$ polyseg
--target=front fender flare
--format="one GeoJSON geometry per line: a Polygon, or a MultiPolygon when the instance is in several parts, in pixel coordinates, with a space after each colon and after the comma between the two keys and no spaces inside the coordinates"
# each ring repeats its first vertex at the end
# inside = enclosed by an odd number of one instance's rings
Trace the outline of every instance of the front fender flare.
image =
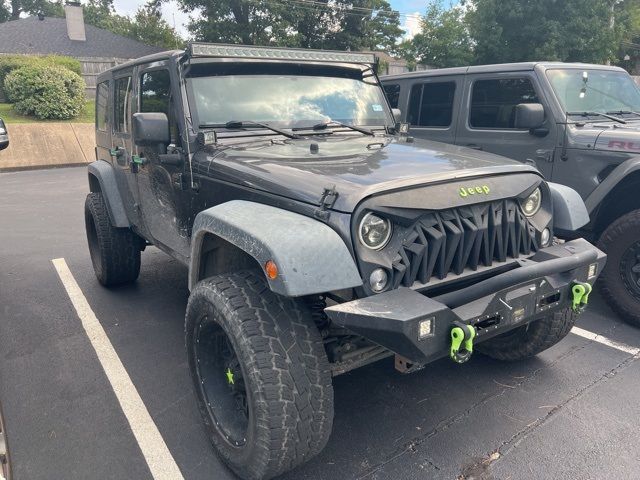
{"type": "Polygon", "coordinates": [[[567,186],[549,182],[548,184],[551,194],[553,206],[553,224],[555,230],[574,231],[589,223],[590,219],[589,214],[581,197],[575,190],[567,186]]]}
{"type": "Polygon", "coordinates": [[[196,217],[193,225],[191,255],[189,270],[189,288],[192,289],[200,278],[200,259],[203,240],[207,234],[213,234],[240,248],[251,256],[263,267],[268,260],[273,260],[278,268],[278,277],[273,280],[267,278],[272,291],[290,297],[314,294],[361,286],[362,282],[358,269],[345,244],[338,234],[327,225],[311,218],[272,206],[241,200],[234,200],[202,211],[196,217]]]}
{"type": "Polygon", "coordinates": [[[585,204],[590,215],[602,202],[611,191],[626,177],[633,172],[640,171],[640,156],[636,156],[626,160],[616,167],[595,189],[585,200],[585,204]]]}
{"type": "Polygon", "coordinates": [[[100,186],[100,190],[106,203],[109,218],[113,226],[119,228],[125,228],[130,227],[130,223],[127,217],[126,211],[118,188],[114,171],[112,165],[104,161],[99,160],[93,162],[88,165],[88,172],[90,176],[94,176],[98,181],[100,186]]]}

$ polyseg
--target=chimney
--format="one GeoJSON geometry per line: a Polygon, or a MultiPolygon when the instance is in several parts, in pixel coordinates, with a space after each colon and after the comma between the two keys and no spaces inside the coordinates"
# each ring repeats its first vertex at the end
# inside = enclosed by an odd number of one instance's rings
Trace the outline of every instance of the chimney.
{"type": "Polygon", "coordinates": [[[65,13],[68,36],[70,40],[79,41],[86,41],[85,27],[83,13],[83,8],[80,2],[76,1],[67,1],[64,8],[65,13]]]}

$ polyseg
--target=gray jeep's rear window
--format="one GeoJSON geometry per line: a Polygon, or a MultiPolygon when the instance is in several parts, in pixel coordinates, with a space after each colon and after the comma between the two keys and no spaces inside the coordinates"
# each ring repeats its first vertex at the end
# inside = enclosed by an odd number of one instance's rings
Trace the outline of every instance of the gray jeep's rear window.
{"type": "Polygon", "coordinates": [[[469,118],[469,125],[474,128],[514,129],[516,105],[524,103],[540,103],[539,99],[530,80],[526,78],[506,78],[502,79],[478,80],[473,83],[471,106],[469,118]]]}
{"type": "Polygon", "coordinates": [[[453,109],[456,86],[455,82],[433,82],[413,85],[410,96],[409,105],[408,120],[412,125],[428,127],[450,127],[452,120],[453,109]]]}

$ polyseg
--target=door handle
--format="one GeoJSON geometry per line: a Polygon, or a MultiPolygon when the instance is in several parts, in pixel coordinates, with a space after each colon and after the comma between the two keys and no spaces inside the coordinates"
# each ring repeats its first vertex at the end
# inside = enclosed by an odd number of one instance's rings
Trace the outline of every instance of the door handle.
{"type": "Polygon", "coordinates": [[[472,143],[465,145],[469,148],[470,148],[478,150],[483,150],[483,147],[477,144],[472,143]]]}
{"type": "Polygon", "coordinates": [[[121,158],[124,154],[125,150],[122,148],[118,146],[109,150],[110,156],[117,158],[121,158]]]}

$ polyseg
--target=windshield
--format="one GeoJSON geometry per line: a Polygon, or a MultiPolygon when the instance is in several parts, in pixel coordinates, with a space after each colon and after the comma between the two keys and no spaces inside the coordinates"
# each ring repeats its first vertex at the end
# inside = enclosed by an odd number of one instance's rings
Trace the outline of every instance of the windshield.
{"type": "Polygon", "coordinates": [[[322,76],[284,75],[243,75],[204,76],[189,78],[199,124],[203,126],[219,126],[231,121],[246,121],[259,122],[282,128],[312,127],[320,122],[334,121],[348,124],[370,126],[381,126],[390,124],[390,116],[382,90],[379,86],[359,79],[322,76]]]}
{"type": "Polygon", "coordinates": [[[640,112],[640,89],[626,72],[604,70],[560,69],[547,70],[547,75],[556,94],[566,112],[594,112],[608,114],[631,112],[640,112]]]}

